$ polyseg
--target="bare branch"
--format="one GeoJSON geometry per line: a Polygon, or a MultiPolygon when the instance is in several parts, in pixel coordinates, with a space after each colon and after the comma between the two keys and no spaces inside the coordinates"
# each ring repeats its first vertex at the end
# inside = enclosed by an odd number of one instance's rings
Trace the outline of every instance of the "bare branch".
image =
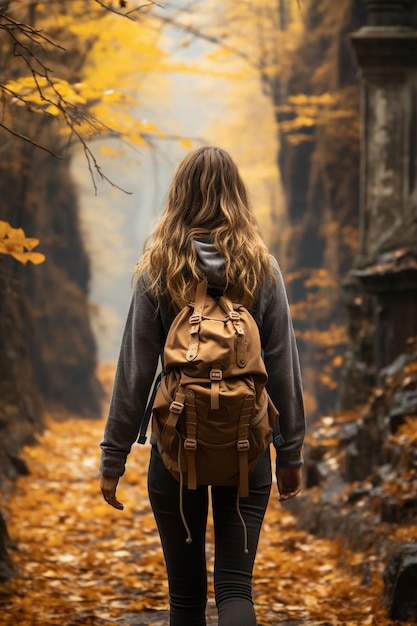
{"type": "Polygon", "coordinates": [[[252,68],[259,72],[261,82],[266,90],[272,90],[274,86],[273,78],[266,71],[267,68],[262,59],[262,58],[258,61],[253,59],[252,55],[245,53],[240,49],[229,45],[220,37],[208,34],[188,24],[184,24],[172,17],[164,15],[155,15],[154,18],[162,22],[170,25],[181,30],[186,33],[203,40],[216,45],[231,53],[245,61],[252,68]]]}
{"type": "Polygon", "coordinates": [[[74,131],[78,138],[81,142],[83,146],[84,153],[88,164],[88,167],[95,192],[95,195],[97,195],[97,186],[94,175],[94,171],[98,174],[101,180],[105,181],[113,187],[118,189],[129,196],[133,193],[126,190],[119,186],[110,179],[104,174],[93,153],[88,146],[84,140],[74,131]]]}
{"type": "Polygon", "coordinates": [[[154,17],[158,20],[175,27],[182,31],[195,37],[220,46],[224,49],[231,52],[246,61],[251,65],[255,65],[254,64],[249,55],[236,48],[229,46],[219,37],[205,33],[188,24],[184,24],[172,17],[164,15],[155,15],[154,17]]]}
{"type": "Polygon", "coordinates": [[[29,110],[34,110],[47,115],[54,116],[46,110],[46,105],[52,105],[58,109],[61,118],[65,123],[70,131],[67,150],[74,136],[82,145],[96,193],[97,189],[94,172],[102,180],[125,193],[130,193],[120,187],[108,178],[103,172],[87,143],[87,138],[83,135],[95,136],[106,133],[107,135],[120,136],[119,132],[111,128],[99,120],[88,111],[72,104],[62,95],[58,86],[50,76],[53,70],[48,67],[38,53],[43,54],[47,53],[46,45],[64,51],[63,47],[53,41],[42,32],[24,23],[16,21],[0,10],[0,17],[4,20],[0,25],[0,29],[6,32],[13,43],[13,54],[22,60],[33,80],[33,87],[41,103],[32,101],[30,95],[23,95],[4,83],[0,83],[0,91],[2,99],[2,121],[0,127],[12,135],[46,152],[59,159],[64,158],[45,146],[8,126],[4,121],[5,117],[6,98],[14,100],[25,106],[29,110]],[[79,129],[83,123],[87,126],[88,133],[82,133],[79,129]]]}
{"type": "Polygon", "coordinates": [[[42,41],[51,45],[54,47],[66,51],[62,46],[45,35],[43,31],[32,28],[31,26],[25,23],[21,22],[15,20],[5,13],[0,8],[0,15],[8,24],[0,24],[0,29],[6,30],[6,32],[10,34],[13,29],[17,30],[19,32],[40,45],[42,41]]]}
{"type": "Polygon", "coordinates": [[[164,9],[164,6],[152,0],[135,8],[125,12],[117,10],[107,4],[101,0],[95,0],[95,2],[108,11],[127,18],[135,22],[135,17],[132,17],[132,14],[137,12],[149,6],[157,6],[164,9]]]}
{"type": "Polygon", "coordinates": [[[7,131],[9,133],[16,137],[25,141],[37,148],[39,148],[43,150],[56,158],[61,160],[63,158],[44,146],[34,141],[28,137],[11,129],[10,127],[0,122],[0,127],[7,131]]]}
{"type": "Polygon", "coordinates": [[[136,20],[132,17],[107,5],[103,2],[100,0],[95,0],[95,2],[108,11],[127,18],[133,21],[135,21],[136,20]]]}
{"type": "MultiPolygon", "coordinates": [[[[66,125],[69,130],[68,141],[62,148],[64,154],[68,151],[74,140],[82,146],[96,195],[97,193],[97,179],[104,181],[125,193],[130,193],[113,182],[103,171],[88,144],[89,139],[105,134],[123,139],[122,134],[109,127],[94,116],[87,110],[70,102],[61,92],[60,85],[51,76],[53,70],[47,66],[47,59],[51,58],[51,49],[65,51],[65,48],[52,40],[42,31],[36,29],[25,23],[17,21],[5,13],[5,6],[0,4],[0,30],[9,35],[14,56],[20,58],[28,74],[33,79],[33,84],[29,84],[29,91],[21,91],[12,84],[0,83],[0,93],[2,104],[2,120],[0,127],[12,135],[19,138],[59,159],[64,158],[43,145],[10,127],[6,123],[6,102],[14,101],[30,110],[34,110],[53,117],[57,115],[66,125]],[[48,111],[49,105],[57,108],[48,111]]],[[[106,10],[131,20],[135,21],[134,13],[152,6],[165,7],[154,0],[143,0],[143,3],[130,10],[118,11],[103,0],[95,0],[96,3],[106,10]]],[[[153,137],[147,134],[142,136],[149,146],[153,145],[153,137]]],[[[126,2],[120,2],[121,7],[126,6],[126,2]]]]}
{"type": "Polygon", "coordinates": [[[124,15],[127,17],[131,14],[135,12],[137,12],[149,6],[157,6],[160,8],[164,8],[164,6],[153,1],[146,3],[127,12],[124,15]]]}

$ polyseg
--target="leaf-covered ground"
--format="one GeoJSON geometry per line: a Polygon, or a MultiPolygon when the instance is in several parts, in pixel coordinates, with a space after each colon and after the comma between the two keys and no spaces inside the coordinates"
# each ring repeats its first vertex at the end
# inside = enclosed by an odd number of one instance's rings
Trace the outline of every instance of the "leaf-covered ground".
{"type": "MultiPolygon", "coordinates": [[[[167,625],[167,587],[161,550],[146,491],[146,476],[149,448],[136,445],[129,459],[128,470],[121,481],[119,494],[126,507],[123,513],[112,509],[100,498],[98,469],[99,453],[98,443],[102,435],[104,422],[73,418],[60,422],[50,421],[49,427],[39,439],[39,445],[27,448],[23,454],[32,474],[19,480],[5,505],[11,539],[16,547],[11,554],[18,574],[0,589],[0,624],[11,626],[62,626],[114,624],[126,626],[167,625]]],[[[317,539],[297,529],[294,518],[278,502],[274,485],[261,540],[255,574],[255,598],[260,626],[280,624],[327,626],[390,625],[382,605],[383,584],[381,574],[382,565],[376,555],[352,553],[339,541],[317,539]]],[[[210,578],[209,624],[216,624],[210,578]]],[[[208,541],[209,562],[212,563],[211,526],[208,541]]]]}

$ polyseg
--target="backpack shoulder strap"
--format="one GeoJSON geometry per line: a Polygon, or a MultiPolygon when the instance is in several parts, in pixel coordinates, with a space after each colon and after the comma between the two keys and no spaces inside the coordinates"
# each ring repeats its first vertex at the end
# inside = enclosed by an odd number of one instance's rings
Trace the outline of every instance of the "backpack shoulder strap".
{"type": "Polygon", "coordinates": [[[242,368],[246,367],[247,361],[247,348],[244,329],[240,321],[240,313],[235,308],[230,299],[224,294],[219,301],[222,308],[229,317],[235,329],[237,338],[237,342],[236,346],[237,350],[237,365],[242,368]]]}
{"type": "MultiPolygon", "coordinates": [[[[193,315],[189,318],[193,328],[192,320],[195,315],[198,320],[198,324],[195,324],[196,330],[192,337],[189,348],[190,351],[193,340],[195,345],[195,351],[198,347],[198,335],[199,325],[204,308],[208,285],[207,279],[206,278],[198,284],[196,291],[193,315]]],[[[146,434],[149,423],[152,413],[153,406],[157,392],[165,372],[162,370],[157,377],[154,384],[153,389],[142,418],[137,439],[137,443],[141,444],[145,444],[147,439],[146,434]]]]}
{"type": "Polygon", "coordinates": [[[201,316],[202,315],[207,294],[208,284],[207,278],[205,278],[199,282],[197,286],[195,298],[193,315],[197,315],[201,316]]]}
{"type": "Polygon", "coordinates": [[[188,347],[186,358],[189,362],[194,360],[197,355],[199,343],[199,331],[206,298],[208,285],[207,278],[204,278],[197,286],[194,305],[193,308],[193,312],[189,319],[190,325],[190,341],[188,347]]]}
{"type": "Polygon", "coordinates": [[[157,377],[154,384],[151,396],[148,402],[146,407],[145,412],[142,418],[138,435],[137,439],[137,443],[141,444],[145,444],[147,439],[146,434],[148,426],[152,413],[153,405],[155,400],[156,394],[161,383],[162,379],[165,374],[163,370],[162,370],[157,377]]]}

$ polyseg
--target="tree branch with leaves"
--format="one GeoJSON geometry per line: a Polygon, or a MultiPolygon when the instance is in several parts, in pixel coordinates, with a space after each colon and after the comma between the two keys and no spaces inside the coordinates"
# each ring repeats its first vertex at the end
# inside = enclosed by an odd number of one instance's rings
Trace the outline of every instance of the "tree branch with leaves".
{"type": "MultiPolygon", "coordinates": [[[[0,3],[0,55],[6,61],[0,69],[0,128],[11,135],[62,160],[75,140],[81,145],[86,158],[94,187],[97,192],[96,178],[120,189],[103,171],[89,145],[91,140],[101,136],[121,137],[124,131],[116,128],[91,111],[104,95],[115,91],[103,88],[100,92],[77,78],[83,74],[80,70],[72,76],[67,59],[71,59],[74,68],[74,54],[83,57],[85,47],[91,49],[99,36],[91,30],[87,38],[75,35],[64,27],[57,30],[59,41],[43,28],[34,27],[26,19],[18,19],[13,12],[21,14],[21,8],[12,1],[0,3]],[[62,135],[66,140],[59,146],[51,147],[19,129],[19,117],[16,107],[22,107],[31,112],[58,119],[63,125],[62,135]],[[79,46],[78,53],[73,51],[74,44],[79,46]]],[[[75,2],[71,4],[71,19],[77,26],[87,19],[93,24],[110,12],[120,15],[134,22],[139,11],[146,12],[157,2],[150,1],[125,11],[118,11],[108,3],[96,0],[99,9],[85,11],[85,6],[75,2]]],[[[120,8],[125,8],[127,3],[119,2],[120,8]]],[[[59,10],[61,4],[58,0],[57,5],[59,10]]],[[[144,146],[148,142],[143,138],[144,146]]],[[[33,12],[37,7],[31,7],[33,12]]]]}

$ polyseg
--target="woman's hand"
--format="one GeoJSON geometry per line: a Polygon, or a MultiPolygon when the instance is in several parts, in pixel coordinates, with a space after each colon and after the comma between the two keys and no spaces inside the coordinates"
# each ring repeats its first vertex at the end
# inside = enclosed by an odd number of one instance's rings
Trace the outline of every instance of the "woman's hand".
{"type": "Polygon", "coordinates": [[[285,501],[298,495],[301,489],[302,479],[302,468],[300,467],[291,469],[279,467],[277,469],[277,484],[280,496],[278,501],[285,501]]]}
{"type": "Polygon", "coordinates": [[[116,495],[116,491],[119,479],[119,477],[114,477],[106,476],[102,475],[100,483],[100,487],[104,498],[107,503],[113,507],[119,510],[123,510],[124,506],[121,502],[117,500],[116,495]]]}

